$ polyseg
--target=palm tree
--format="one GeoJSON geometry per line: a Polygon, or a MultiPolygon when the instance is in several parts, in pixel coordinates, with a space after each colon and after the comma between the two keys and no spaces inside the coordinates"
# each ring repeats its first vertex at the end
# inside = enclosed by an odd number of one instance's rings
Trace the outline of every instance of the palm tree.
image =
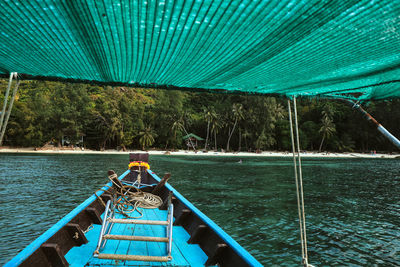
{"type": "Polygon", "coordinates": [[[243,139],[244,137],[246,147],[246,151],[248,151],[249,147],[248,149],[248,144],[247,140],[251,135],[251,134],[246,128],[242,134],[243,139]]]}
{"type": "Polygon", "coordinates": [[[216,114],[213,108],[211,107],[203,107],[204,117],[207,121],[207,132],[205,144],[204,150],[207,150],[209,136],[210,128],[211,121],[216,117],[216,114]]]}
{"type": "Polygon", "coordinates": [[[102,113],[96,111],[94,117],[95,115],[96,126],[96,130],[102,133],[103,136],[100,149],[104,150],[107,142],[117,137],[120,133],[121,121],[119,120],[119,116],[115,116],[111,117],[111,114],[100,114],[102,113]]]}
{"type": "Polygon", "coordinates": [[[322,120],[321,118],[322,125],[319,131],[323,135],[321,143],[319,148],[319,152],[321,152],[322,146],[325,139],[325,138],[328,139],[336,132],[335,124],[334,124],[332,119],[327,116],[323,116],[322,120]]]}
{"type": "MultiPolygon", "coordinates": [[[[188,134],[188,133],[185,127],[185,116],[190,116],[187,114],[183,114],[175,121],[174,122],[171,128],[174,133],[175,138],[176,140],[176,135],[178,131],[184,131],[187,136],[188,134]]],[[[195,147],[193,143],[189,137],[189,141],[194,150],[195,150],[195,147]]]]}
{"type": "Polygon", "coordinates": [[[319,152],[321,152],[323,144],[323,142],[326,140],[324,139],[328,139],[336,132],[336,128],[332,118],[335,112],[333,107],[330,103],[326,103],[323,107],[323,109],[321,113],[322,115],[322,120],[321,118],[322,125],[319,131],[323,135],[319,149],[319,152]]]}
{"type": "Polygon", "coordinates": [[[172,125],[171,128],[172,131],[174,135],[175,140],[178,132],[181,132],[181,129],[182,131],[184,127],[183,124],[182,118],[178,118],[180,119],[175,120],[172,125]]]}
{"type": "Polygon", "coordinates": [[[217,150],[217,134],[222,127],[223,127],[224,123],[218,115],[219,114],[215,113],[215,117],[212,118],[211,123],[211,133],[214,133],[214,142],[215,144],[214,149],[217,150]]]}
{"type": "Polygon", "coordinates": [[[325,106],[324,104],[323,109],[321,113],[323,117],[326,117],[332,120],[332,118],[335,112],[334,108],[331,103],[327,102],[329,103],[325,103],[325,106]]]}
{"type": "Polygon", "coordinates": [[[151,146],[154,142],[155,141],[154,137],[156,137],[156,135],[153,131],[150,126],[146,126],[143,131],[139,132],[139,137],[140,135],[139,141],[140,145],[141,145],[143,150],[145,150],[145,148],[151,146]]]}
{"type": "Polygon", "coordinates": [[[262,148],[268,144],[268,137],[265,132],[265,128],[264,127],[257,139],[255,143],[256,149],[258,151],[262,149],[262,148]]]}
{"type": "Polygon", "coordinates": [[[242,130],[239,126],[239,139],[238,150],[236,150],[240,152],[241,150],[241,146],[242,134],[242,130]]]}
{"type": "Polygon", "coordinates": [[[243,119],[243,105],[238,103],[234,103],[236,104],[233,104],[232,109],[233,116],[235,119],[234,124],[232,130],[229,134],[228,140],[227,142],[227,146],[226,150],[229,151],[229,146],[230,140],[232,136],[237,124],[239,120],[243,119]]]}

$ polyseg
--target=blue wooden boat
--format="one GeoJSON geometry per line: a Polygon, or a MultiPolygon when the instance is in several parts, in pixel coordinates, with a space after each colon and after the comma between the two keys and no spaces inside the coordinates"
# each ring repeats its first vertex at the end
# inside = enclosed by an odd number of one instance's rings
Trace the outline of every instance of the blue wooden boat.
{"type": "MultiPolygon", "coordinates": [[[[102,1],[69,1],[47,0],[43,1],[0,1],[0,77],[9,77],[0,123],[0,145],[10,115],[20,80],[57,80],[143,88],[222,91],[236,93],[253,93],[293,98],[295,123],[289,118],[294,163],[303,265],[308,266],[305,218],[296,101],[297,96],[344,99],[375,123],[378,130],[400,148],[400,141],[362,110],[358,104],[368,101],[400,98],[399,40],[395,25],[399,18],[399,9],[394,0],[381,0],[378,5],[371,5],[370,1],[253,1],[231,0],[197,1],[132,1],[124,0],[102,1]],[[13,79],[17,80],[3,125],[7,102],[13,79]],[[297,149],[295,145],[293,129],[296,129],[297,149]]],[[[160,178],[149,170],[142,173],[134,168],[115,178],[103,190],[129,183],[140,187],[143,192],[153,192],[160,183],[158,195],[166,206],[144,211],[140,222],[126,221],[114,212],[119,200],[105,193],[92,196],[52,227],[9,262],[5,266],[54,266],[77,265],[99,266],[122,265],[159,265],[182,266],[192,265],[261,266],[257,261],[214,223],[169,185],[162,186],[160,178]],[[158,257],[158,262],[136,261],[131,259],[150,260],[145,257],[158,257]],[[133,180],[140,175],[140,183],[133,180]]]]}
{"type": "Polygon", "coordinates": [[[183,266],[262,266],[259,262],[217,225],[167,183],[169,177],[168,173],[162,180],[149,169],[143,167],[148,165],[148,154],[130,154],[130,169],[118,177],[113,171],[109,171],[110,182],[81,204],[63,218],[29,245],[4,266],[183,266]],[[137,193],[152,196],[157,199],[162,200],[162,204],[156,208],[139,208],[128,215],[128,208],[127,203],[132,202],[129,193],[133,191],[132,195],[137,193]],[[126,210],[119,210],[124,206],[126,210]]]}

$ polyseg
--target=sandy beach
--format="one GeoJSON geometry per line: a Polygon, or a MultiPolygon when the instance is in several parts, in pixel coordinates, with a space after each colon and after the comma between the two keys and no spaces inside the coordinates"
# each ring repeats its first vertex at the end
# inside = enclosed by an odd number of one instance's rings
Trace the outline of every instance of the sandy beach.
{"type": "MultiPolygon", "coordinates": [[[[248,157],[256,156],[259,157],[292,157],[292,152],[263,151],[261,153],[241,152],[222,152],[208,151],[209,152],[196,151],[198,152],[183,150],[174,151],[152,150],[147,151],[151,155],[172,155],[170,156],[179,155],[202,156],[225,156],[248,157]]],[[[94,150],[75,148],[76,149],[66,148],[62,148],[60,149],[56,148],[35,150],[35,148],[18,148],[0,147],[0,153],[33,153],[56,154],[118,154],[141,153],[145,151],[139,150],[122,151],[112,150],[98,151],[94,150]]],[[[302,152],[301,157],[330,158],[400,158],[400,153],[387,154],[375,153],[377,154],[369,153],[354,153],[350,152],[346,153],[324,152],[319,153],[317,152],[302,152]]]]}

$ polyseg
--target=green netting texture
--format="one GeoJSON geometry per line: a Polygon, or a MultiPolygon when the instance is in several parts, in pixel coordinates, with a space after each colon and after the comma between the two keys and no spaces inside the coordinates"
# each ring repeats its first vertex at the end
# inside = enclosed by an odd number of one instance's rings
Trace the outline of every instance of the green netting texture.
{"type": "Polygon", "coordinates": [[[2,0],[0,4],[0,74],[15,72],[36,76],[159,87],[164,86],[207,89],[219,89],[267,94],[274,93],[288,96],[292,95],[358,98],[362,100],[400,97],[400,0],[337,1],[305,0],[301,1],[285,0],[264,1],[244,0],[208,0],[142,1],[114,0],[60,1],[53,0],[29,1],[2,0]]]}

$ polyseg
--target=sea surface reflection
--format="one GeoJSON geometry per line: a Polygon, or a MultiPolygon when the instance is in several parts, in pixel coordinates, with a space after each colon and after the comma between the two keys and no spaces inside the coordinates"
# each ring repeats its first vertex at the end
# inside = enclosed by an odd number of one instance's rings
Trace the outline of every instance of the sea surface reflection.
{"type": "MultiPolygon", "coordinates": [[[[150,156],[151,169],[161,176],[168,171],[172,174],[170,183],[242,245],[264,265],[294,266],[300,263],[300,247],[295,186],[291,158],[244,157],[241,164],[238,157],[196,156],[150,156]]],[[[400,259],[400,159],[307,159],[303,160],[304,185],[309,259],[310,263],[317,266],[337,266],[350,265],[373,266],[398,266],[400,259]]],[[[4,264],[41,234],[88,197],[106,182],[106,170],[113,169],[121,175],[128,167],[128,155],[76,155],[0,154],[1,185],[0,190],[0,225],[2,232],[0,239],[0,264],[4,264]]]]}

